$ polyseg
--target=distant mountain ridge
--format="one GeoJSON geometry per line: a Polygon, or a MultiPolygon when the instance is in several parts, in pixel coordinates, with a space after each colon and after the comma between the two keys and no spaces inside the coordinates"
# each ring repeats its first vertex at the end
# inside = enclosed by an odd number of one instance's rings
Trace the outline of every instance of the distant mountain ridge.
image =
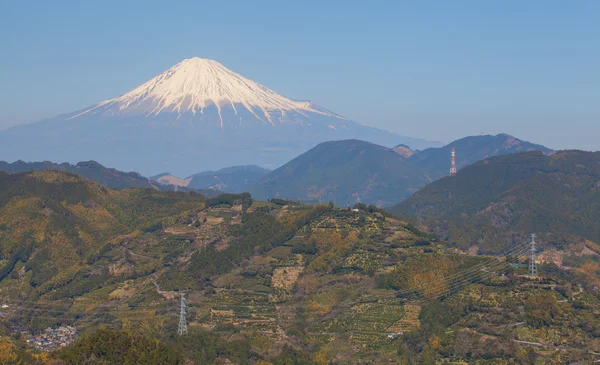
{"type": "Polygon", "coordinates": [[[390,205],[405,198],[422,186],[431,181],[428,175],[417,166],[389,148],[359,140],[342,140],[322,143],[265,176],[262,180],[249,190],[256,199],[264,199],[277,197],[310,202],[331,201],[340,206],[352,205],[358,202],[380,206],[390,205]]]}
{"type": "Polygon", "coordinates": [[[256,164],[271,168],[278,167],[323,141],[359,138],[390,147],[402,143],[414,148],[425,148],[442,144],[403,136],[363,125],[341,116],[311,102],[292,100],[230,70],[216,61],[194,57],[182,61],[143,84],[118,97],[103,101],[93,106],[35,123],[17,126],[0,132],[0,155],[6,160],[41,160],[68,161],[95,160],[122,170],[138,170],[155,174],[166,170],[183,177],[199,170],[214,170],[227,166],[256,164]]]}
{"type": "Polygon", "coordinates": [[[0,171],[4,171],[10,173],[18,173],[43,170],[57,170],[70,172],[86,178],[110,188],[116,189],[135,188],[154,188],[149,179],[136,172],[124,172],[111,168],[107,168],[100,164],[94,161],[90,161],[80,162],[74,165],[67,163],[56,163],[48,161],[38,162],[31,162],[17,161],[11,164],[0,160],[0,171]]]}
{"type": "Polygon", "coordinates": [[[450,166],[450,155],[453,147],[456,151],[456,163],[459,170],[466,166],[489,157],[514,153],[538,150],[546,154],[552,153],[553,150],[541,145],[523,141],[517,138],[507,134],[470,136],[452,142],[443,147],[435,148],[429,148],[410,155],[409,160],[422,168],[430,174],[432,178],[437,179],[448,175],[450,166]]]}
{"type": "MultiPolygon", "coordinates": [[[[174,190],[179,189],[175,185],[169,184],[153,184],[152,181],[136,172],[123,172],[112,168],[108,168],[94,161],[88,161],[80,162],[74,165],[67,163],[56,163],[48,161],[38,162],[31,162],[17,161],[11,164],[0,160],[0,171],[4,171],[12,174],[45,170],[55,170],[69,172],[105,186],[109,188],[118,190],[123,189],[133,188],[165,190],[174,190]]],[[[210,197],[215,196],[220,192],[206,189],[195,189],[199,192],[210,197]]],[[[182,189],[182,191],[187,191],[187,189],[182,189]]]]}
{"type": "Polygon", "coordinates": [[[206,171],[195,174],[185,178],[180,178],[167,173],[158,175],[151,178],[156,182],[163,183],[186,187],[192,189],[211,189],[231,193],[235,193],[246,192],[252,184],[256,183],[270,171],[259,166],[253,165],[247,165],[243,166],[234,166],[225,168],[215,171],[206,171]]]}
{"type": "Polygon", "coordinates": [[[359,201],[380,206],[388,206],[398,203],[428,183],[448,175],[450,164],[450,154],[452,147],[456,146],[458,167],[460,168],[491,156],[509,154],[521,151],[539,150],[546,154],[553,152],[546,147],[522,141],[505,133],[494,136],[470,136],[453,142],[443,147],[416,151],[405,145],[398,145],[392,149],[359,140],[345,140],[322,143],[267,175],[263,181],[253,186],[250,191],[261,199],[280,196],[285,198],[306,201],[332,200],[337,204],[353,204],[359,201]],[[369,152],[368,156],[355,155],[356,151],[369,152]]]}
{"type": "Polygon", "coordinates": [[[204,171],[190,176],[187,178],[193,178],[201,176],[209,176],[217,174],[229,174],[236,173],[240,171],[243,171],[251,173],[259,173],[265,174],[271,171],[271,170],[261,167],[257,165],[244,165],[240,166],[236,166],[226,167],[216,171],[204,171]]]}
{"type": "Polygon", "coordinates": [[[462,247],[477,246],[485,250],[498,250],[512,243],[514,239],[526,240],[529,233],[538,233],[541,241],[563,244],[576,237],[600,243],[600,152],[571,151],[558,151],[548,156],[539,151],[535,151],[498,156],[482,160],[460,170],[456,176],[443,178],[430,184],[407,199],[389,209],[392,213],[403,216],[415,216],[432,231],[462,247]]]}

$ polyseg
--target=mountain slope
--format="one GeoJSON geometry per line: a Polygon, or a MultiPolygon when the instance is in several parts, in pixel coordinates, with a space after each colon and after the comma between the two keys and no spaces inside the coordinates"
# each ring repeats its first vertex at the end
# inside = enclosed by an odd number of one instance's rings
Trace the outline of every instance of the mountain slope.
{"type": "Polygon", "coordinates": [[[391,149],[360,140],[344,140],[323,143],[268,174],[262,181],[250,189],[253,195],[260,199],[277,197],[305,201],[331,201],[340,206],[352,205],[359,202],[381,206],[390,205],[403,199],[430,181],[429,177],[420,169],[391,149]]]}
{"type": "MultiPolygon", "coordinates": [[[[150,183],[147,178],[136,172],[124,172],[111,168],[105,167],[94,161],[90,161],[80,162],[75,165],[64,163],[59,164],[48,161],[40,162],[29,162],[17,161],[11,164],[0,160],[0,171],[4,171],[10,173],[19,173],[46,170],[53,170],[69,172],[90,180],[112,189],[126,189],[133,188],[167,190],[189,191],[189,189],[168,182],[159,184],[150,183]]],[[[199,188],[194,190],[208,197],[214,197],[219,195],[220,191],[213,189],[205,189],[199,188]]]]}
{"type": "Polygon", "coordinates": [[[210,200],[195,194],[133,189],[114,191],[62,171],[46,171],[0,176],[0,362],[11,364],[22,355],[23,363],[58,364],[102,363],[177,364],[371,364],[440,363],[530,363],[537,358],[537,363],[591,362],[600,323],[597,315],[598,257],[599,246],[587,245],[568,256],[568,269],[541,263],[537,279],[526,278],[525,257],[476,257],[457,253],[435,237],[378,210],[336,208],[325,204],[311,205],[253,201],[248,194],[226,194],[210,200]],[[186,299],[188,334],[177,335],[181,297],[186,299]],[[79,337],[68,347],[59,325],[75,328],[79,337]],[[561,345],[561,351],[548,351],[546,346],[531,346],[524,341],[561,345]],[[39,354],[33,347],[57,351],[39,354]]]}
{"type": "Polygon", "coordinates": [[[344,118],[314,106],[309,102],[299,102],[286,98],[259,84],[229,70],[216,61],[205,59],[193,58],[184,60],[158,76],[119,97],[102,102],[95,106],[70,117],[70,119],[75,119],[86,114],[107,115],[123,113],[149,115],[157,115],[162,112],[182,114],[188,113],[202,115],[208,107],[215,107],[219,118],[218,123],[221,128],[228,122],[232,126],[243,121],[242,115],[232,120],[223,120],[222,107],[231,107],[235,113],[250,113],[255,117],[252,122],[268,122],[273,126],[291,121],[273,114],[277,113],[283,115],[287,113],[295,114],[314,113],[345,120],[344,118]]]}
{"type": "Polygon", "coordinates": [[[147,229],[157,224],[157,220],[171,214],[203,204],[207,200],[203,195],[169,192],[161,192],[151,189],[112,190],[76,175],[64,171],[46,170],[26,173],[9,174],[0,171],[0,259],[0,281],[10,272],[18,262],[29,264],[33,272],[30,282],[37,295],[42,295],[55,288],[66,284],[73,279],[82,263],[94,256],[117,235],[131,232],[136,229],[147,229]]]}
{"type": "Polygon", "coordinates": [[[0,133],[0,155],[7,160],[58,160],[62,161],[93,160],[124,170],[147,171],[154,174],[164,171],[170,171],[181,177],[199,171],[243,164],[256,164],[269,167],[277,167],[309,149],[320,142],[359,137],[382,145],[393,146],[402,143],[414,148],[425,148],[437,144],[406,137],[362,125],[340,116],[312,103],[296,101],[286,98],[263,86],[229,70],[215,61],[194,58],[183,61],[143,84],[119,97],[107,100],[88,108],[36,123],[14,127],[0,133]]]}
{"type": "Polygon", "coordinates": [[[464,247],[471,245],[500,248],[516,239],[524,239],[528,233],[538,233],[542,240],[565,243],[568,237],[578,237],[600,243],[600,228],[598,224],[600,215],[600,152],[563,151],[547,156],[539,151],[493,157],[463,168],[455,177],[441,179],[427,186],[404,201],[388,210],[399,215],[420,217],[429,228],[464,247]]]}
{"type": "Polygon", "coordinates": [[[401,144],[401,145],[396,146],[393,148],[394,152],[395,152],[402,156],[406,158],[408,158],[416,153],[420,152],[411,150],[408,146],[404,145],[401,144]]]}
{"type": "Polygon", "coordinates": [[[206,171],[191,176],[186,179],[191,179],[186,187],[196,189],[214,189],[229,193],[239,193],[247,191],[254,184],[258,182],[271,171],[255,165],[247,166],[235,166],[222,169],[215,171],[206,171]]]}
{"type": "Polygon", "coordinates": [[[163,173],[153,176],[151,176],[151,180],[163,185],[171,185],[179,187],[187,187],[189,183],[191,180],[191,178],[185,178],[185,179],[174,176],[169,173],[163,173]]]}
{"type": "Polygon", "coordinates": [[[494,136],[490,135],[476,136],[467,137],[454,141],[443,147],[425,149],[409,156],[409,160],[422,168],[430,174],[432,178],[437,179],[448,175],[450,166],[450,156],[453,146],[456,150],[456,158],[457,168],[460,169],[477,161],[490,157],[507,154],[537,150],[541,151],[547,155],[553,151],[543,146],[520,140],[512,136],[505,134],[499,134],[494,136]]]}

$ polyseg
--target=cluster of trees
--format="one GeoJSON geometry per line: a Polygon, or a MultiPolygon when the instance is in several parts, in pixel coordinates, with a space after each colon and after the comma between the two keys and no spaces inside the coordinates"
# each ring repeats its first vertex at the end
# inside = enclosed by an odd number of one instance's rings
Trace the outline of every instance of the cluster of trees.
{"type": "Polygon", "coordinates": [[[379,287],[387,289],[401,290],[404,296],[411,297],[426,298],[435,297],[441,293],[446,291],[448,283],[446,278],[458,268],[458,263],[447,255],[429,254],[427,255],[416,255],[408,257],[404,263],[389,274],[383,274],[377,277],[377,283],[379,287]]]}
{"type": "Polygon", "coordinates": [[[48,357],[46,353],[38,354],[33,354],[29,349],[23,336],[19,333],[12,336],[10,335],[10,331],[0,322],[0,364],[13,365],[38,365],[47,364],[48,357]]]}
{"type": "Polygon", "coordinates": [[[211,246],[195,253],[192,257],[187,269],[195,278],[204,278],[228,272],[244,259],[256,254],[260,254],[283,244],[293,238],[297,231],[316,217],[330,210],[327,205],[319,205],[299,216],[294,216],[291,222],[282,223],[273,216],[265,212],[246,213],[242,214],[242,225],[238,227],[232,232],[237,238],[229,243],[228,247],[220,251],[211,246]]]}
{"type": "Polygon", "coordinates": [[[215,207],[224,205],[229,206],[238,205],[242,205],[244,210],[251,206],[253,199],[249,193],[231,194],[221,194],[214,198],[208,199],[207,204],[208,207],[215,207]]]}
{"type": "Polygon", "coordinates": [[[0,260],[4,262],[0,270],[0,280],[10,273],[18,261],[26,263],[26,270],[34,270],[30,283],[33,288],[39,287],[70,266],[86,263],[93,263],[108,240],[116,235],[130,232],[136,229],[140,229],[150,232],[163,229],[159,219],[202,204],[207,199],[198,194],[179,194],[172,192],[159,192],[149,189],[143,190],[135,189],[119,191],[110,190],[74,175],[59,171],[41,171],[28,174],[3,175],[0,179],[0,260]],[[60,255],[54,255],[49,251],[60,246],[60,255]],[[35,251],[35,258],[28,262],[35,251]]]}
{"type": "Polygon", "coordinates": [[[180,364],[184,364],[184,357],[174,347],[155,339],[150,339],[141,335],[124,331],[102,330],[97,330],[90,334],[81,338],[72,345],[59,352],[57,356],[65,365],[90,364],[121,364],[125,365],[180,364]]]}
{"type": "Polygon", "coordinates": [[[409,364],[428,364],[433,365],[439,363],[440,359],[449,358],[466,360],[470,363],[476,363],[501,359],[506,361],[515,360],[520,364],[529,364],[534,365],[537,358],[535,351],[521,347],[512,341],[514,334],[507,332],[500,333],[495,336],[487,338],[475,330],[465,329],[449,333],[446,332],[448,327],[467,315],[471,310],[472,302],[450,301],[433,301],[422,308],[420,315],[421,327],[404,335],[398,349],[398,354],[401,360],[409,364]]]}
{"type": "Polygon", "coordinates": [[[277,205],[282,206],[293,204],[295,204],[299,205],[301,203],[298,201],[294,201],[277,198],[273,198],[268,201],[270,202],[277,205]]]}
{"type": "Polygon", "coordinates": [[[184,336],[173,336],[160,339],[152,338],[127,331],[118,331],[103,329],[94,331],[85,335],[70,346],[51,354],[49,363],[56,365],[95,364],[144,365],[189,364],[204,365],[231,362],[242,365],[256,364],[271,365],[316,365],[311,359],[310,354],[303,352],[286,345],[278,355],[272,356],[261,355],[253,351],[251,339],[245,336],[238,336],[235,340],[227,341],[215,334],[194,328],[190,328],[190,333],[184,336]]]}
{"type": "Polygon", "coordinates": [[[356,244],[359,237],[359,232],[355,230],[343,233],[341,231],[337,231],[326,229],[314,229],[309,239],[309,245],[316,248],[317,255],[308,266],[309,271],[322,272],[326,272],[334,269],[338,263],[342,261],[356,244]]]}

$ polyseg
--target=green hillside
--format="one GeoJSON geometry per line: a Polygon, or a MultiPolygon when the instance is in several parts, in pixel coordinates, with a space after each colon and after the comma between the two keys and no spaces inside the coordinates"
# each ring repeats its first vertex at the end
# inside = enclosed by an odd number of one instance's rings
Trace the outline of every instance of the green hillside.
{"type": "Polygon", "coordinates": [[[276,198],[269,202],[254,201],[248,194],[226,195],[208,199],[198,194],[132,189],[114,191],[62,171],[44,171],[25,174],[0,174],[1,261],[4,274],[0,281],[0,363],[78,364],[83,362],[109,364],[123,363],[140,364],[290,364],[521,363],[558,364],[597,359],[590,351],[599,351],[600,324],[596,315],[600,302],[597,292],[600,250],[591,244],[562,251],[562,265],[540,264],[538,278],[526,277],[526,246],[511,246],[501,257],[467,255],[413,226],[363,203],[350,210],[327,204],[305,205],[276,198]],[[68,326],[77,330],[73,344],[48,351],[44,340],[55,335],[48,327],[68,326]],[[188,334],[177,336],[181,293],[186,295],[188,334]]]}
{"type": "Polygon", "coordinates": [[[473,163],[491,157],[496,156],[537,150],[547,154],[553,151],[543,146],[520,140],[512,136],[506,134],[473,136],[467,137],[454,141],[443,147],[435,148],[429,148],[410,155],[409,160],[426,171],[434,180],[448,175],[450,166],[450,157],[452,148],[456,148],[456,160],[457,168],[460,169],[473,163]]]}
{"type": "Polygon", "coordinates": [[[277,197],[308,202],[331,201],[340,206],[352,205],[358,202],[380,206],[390,205],[403,199],[430,181],[427,174],[391,149],[359,140],[345,140],[322,143],[270,173],[260,182],[250,189],[253,195],[260,199],[277,197]]]}
{"type": "Polygon", "coordinates": [[[0,173],[0,279],[4,279],[15,270],[22,269],[27,272],[29,287],[25,292],[28,297],[38,297],[65,286],[77,286],[87,279],[85,264],[94,261],[98,255],[110,248],[119,235],[133,232],[137,229],[150,230],[161,223],[160,219],[203,204],[206,199],[201,194],[179,194],[172,192],[160,192],[150,189],[111,190],[73,174],[53,170],[14,174],[0,173]]]}
{"type": "Polygon", "coordinates": [[[536,151],[489,158],[464,168],[455,177],[442,179],[427,186],[406,200],[390,209],[395,214],[423,218],[430,230],[463,247],[474,246],[497,250],[516,241],[522,241],[530,233],[538,233],[543,242],[563,245],[573,238],[585,239],[600,243],[600,153],[576,151],[562,151],[548,156],[536,151]]]}

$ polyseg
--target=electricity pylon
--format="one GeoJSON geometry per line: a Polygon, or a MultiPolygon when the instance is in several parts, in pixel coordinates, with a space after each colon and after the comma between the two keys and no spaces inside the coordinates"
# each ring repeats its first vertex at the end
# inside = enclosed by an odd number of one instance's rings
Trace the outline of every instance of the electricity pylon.
{"type": "Polygon", "coordinates": [[[180,317],[178,329],[178,335],[188,334],[187,333],[186,310],[186,300],[184,296],[184,293],[181,293],[180,312],[180,317]]]}
{"type": "Polygon", "coordinates": [[[531,242],[530,257],[529,272],[529,276],[532,277],[537,276],[536,256],[536,251],[537,251],[535,247],[536,242],[535,241],[536,236],[535,234],[531,234],[531,242]]]}

